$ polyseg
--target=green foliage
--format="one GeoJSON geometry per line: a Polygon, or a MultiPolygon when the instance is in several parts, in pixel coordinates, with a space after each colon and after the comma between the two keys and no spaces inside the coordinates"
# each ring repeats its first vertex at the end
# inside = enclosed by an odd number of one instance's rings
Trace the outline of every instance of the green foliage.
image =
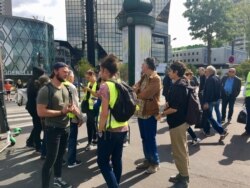
{"type": "Polygon", "coordinates": [[[120,77],[123,81],[128,82],[128,63],[123,63],[119,64],[120,77]]]}
{"type": "Polygon", "coordinates": [[[235,27],[236,22],[233,18],[232,9],[233,5],[231,0],[187,0],[184,4],[187,9],[183,14],[186,19],[187,17],[190,24],[189,28],[190,34],[194,39],[200,39],[207,43],[208,53],[208,58],[207,60],[208,64],[211,64],[211,49],[215,39],[218,39],[228,41],[230,41],[237,35],[235,27]]]}
{"type": "Polygon", "coordinates": [[[245,80],[248,73],[249,71],[250,73],[250,60],[249,60],[245,62],[240,64],[241,65],[235,66],[237,74],[241,79],[242,77],[242,80],[245,80]]]}
{"type": "Polygon", "coordinates": [[[197,69],[193,64],[186,64],[188,70],[189,68],[193,73],[195,76],[198,74],[197,69]]]}
{"type": "Polygon", "coordinates": [[[77,69],[79,73],[80,78],[81,77],[85,77],[84,76],[87,70],[92,69],[93,69],[92,65],[88,62],[88,60],[84,58],[85,59],[81,59],[78,63],[78,68],[77,69]]]}
{"type": "MultiPolygon", "coordinates": [[[[243,1],[239,1],[239,2],[235,4],[233,12],[234,12],[235,20],[237,20],[238,25],[237,30],[239,34],[237,35],[239,36],[243,36],[244,33],[246,37],[247,42],[248,41],[250,41],[250,2],[249,0],[245,0],[243,1]]],[[[247,43],[247,49],[249,55],[250,53],[250,43],[247,43]]]]}

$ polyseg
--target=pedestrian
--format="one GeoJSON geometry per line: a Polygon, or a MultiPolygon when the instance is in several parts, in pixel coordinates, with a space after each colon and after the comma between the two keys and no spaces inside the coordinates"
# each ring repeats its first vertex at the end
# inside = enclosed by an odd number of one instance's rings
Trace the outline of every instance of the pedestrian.
{"type": "MultiPolygon", "coordinates": [[[[189,85],[193,87],[194,87],[196,93],[196,87],[200,86],[199,85],[199,84],[196,77],[193,76],[193,72],[191,70],[187,70],[185,73],[185,76],[187,80],[189,85]]],[[[192,139],[192,140],[191,144],[193,145],[197,145],[201,140],[201,139],[197,137],[197,136],[193,130],[191,126],[189,126],[187,130],[187,131],[191,137],[192,139]]]]}
{"type": "Polygon", "coordinates": [[[245,128],[245,132],[241,135],[244,136],[250,136],[250,72],[248,72],[248,73],[245,86],[244,92],[245,100],[245,104],[247,112],[247,120],[245,128]]]}
{"type": "Polygon", "coordinates": [[[188,79],[191,86],[195,87],[196,90],[196,87],[200,86],[199,85],[199,83],[196,76],[194,76],[193,72],[189,69],[188,69],[185,74],[185,77],[188,79]]]}
{"type": "MultiPolygon", "coordinates": [[[[82,114],[79,114],[77,117],[76,115],[72,113],[68,113],[68,117],[70,118],[70,132],[68,142],[68,168],[74,168],[82,164],[82,162],[81,161],[76,159],[77,145],[78,127],[80,127],[83,123],[83,118],[82,114]]],[[[67,75],[67,80],[64,84],[68,86],[72,93],[73,104],[74,104],[77,109],[78,107],[78,111],[80,111],[79,106],[79,99],[77,89],[73,84],[74,82],[74,74],[72,70],[69,70],[68,77],[67,75]]]]}
{"type": "MultiPolygon", "coordinates": [[[[213,116],[212,112],[214,107],[217,105],[219,105],[220,95],[220,81],[218,77],[217,75],[216,77],[216,69],[212,66],[211,65],[206,68],[206,72],[205,72],[207,77],[206,82],[204,88],[203,99],[203,103],[202,101],[204,113],[206,113],[208,121],[216,131],[220,134],[220,138],[219,141],[222,141],[228,134],[227,130],[224,130],[224,129],[219,122],[214,119],[213,116]]],[[[204,130],[205,135],[210,135],[210,126],[211,125],[207,124],[208,126],[203,127],[203,132],[204,130]]]]}
{"type": "Polygon", "coordinates": [[[186,122],[186,108],[185,108],[188,104],[188,96],[186,88],[188,86],[188,82],[186,78],[184,78],[184,74],[186,70],[186,66],[181,62],[177,61],[170,65],[169,77],[173,80],[173,84],[169,92],[169,100],[168,105],[164,111],[156,118],[158,119],[162,116],[167,116],[167,120],[169,127],[172,151],[175,164],[179,172],[178,174],[169,178],[169,182],[175,183],[175,187],[181,187],[185,188],[188,187],[189,181],[189,170],[188,172],[189,159],[187,143],[187,138],[186,133],[189,126],[186,122]]]}
{"type": "Polygon", "coordinates": [[[138,101],[138,107],[139,109],[136,114],[138,118],[138,122],[143,149],[145,159],[142,164],[137,165],[136,169],[146,169],[145,173],[151,174],[157,172],[160,168],[160,161],[158,152],[157,147],[156,139],[157,127],[157,122],[156,117],[159,113],[160,94],[161,86],[161,79],[155,70],[156,70],[155,60],[153,58],[147,57],[142,65],[142,76],[140,80],[135,84],[134,88],[137,95],[138,101]]]}
{"type": "Polygon", "coordinates": [[[24,86],[21,80],[22,79],[18,79],[15,85],[16,92],[15,95],[14,99],[15,97],[15,102],[18,103],[20,103],[18,102],[22,99],[19,99],[18,90],[23,88],[24,86]]]}
{"type": "Polygon", "coordinates": [[[69,131],[69,118],[66,114],[70,112],[78,116],[80,113],[74,103],[72,103],[71,93],[63,83],[66,79],[68,75],[69,69],[65,63],[60,62],[53,65],[53,71],[50,77],[52,81],[46,86],[42,87],[39,91],[37,98],[37,111],[39,116],[45,118],[45,128],[47,139],[47,152],[45,161],[43,165],[42,172],[42,188],[49,188],[50,179],[52,172],[52,167],[54,170],[54,179],[53,186],[58,187],[71,188],[72,186],[65,182],[62,178],[62,168],[63,156],[65,152],[67,144],[69,131]]]}
{"type": "Polygon", "coordinates": [[[17,88],[15,89],[19,89],[24,87],[23,83],[22,83],[21,79],[18,79],[15,87],[17,88]]]}
{"type": "Polygon", "coordinates": [[[101,98],[101,105],[99,113],[98,132],[97,160],[97,163],[104,178],[109,188],[118,188],[120,182],[122,171],[122,163],[123,143],[128,131],[128,122],[119,122],[115,120],[109,109],[113,107],[118,97],[117,90],[114,83],[109,81],[110,80],[117,81],[115,76],[118,70],[118,64],[119,60],[115,55],[110,54],[103,59],[100,66],[101,75],[102,79],[102,83],[99,90],[99,94],[101,98]],[[112,163],[112,168],[110,165],[110,160],[112,163]]]}
{"type": "Polygon", "coordinates": [[[201,105],[202,101],[203,93],[206,79],[205,72],[205,68],[203,67],[199,67],[198,71],[199,75],[200,82],[199,85],[198,95],[200,103],[201,105]]]}
{"type": "Polygon", "coordinates": [[[11,92],[12,84],[11,85],[9,81],[5,81],[7,82],[4,84],[4,86],[6,93],[7,97],[7,101],[11,101],[11,97],[10,96],[11,92]]]}
{"type": "MultiPolygon", "coordinates": [[[[41,154],[40,159],[44,160],[46,158],[47,148],[46,150],[46,145],[47,141],[46,143],[47,138],[45,128],[45,118],[40,118],[41,124],[42,125],[43,137],[41,145],[41,154]]],[[[40,85],[39,89],[42,88],[42,87],[50,82],[50,80],[49,76],[44,74],[45,75],[40,76],[38,80],[39,82],[39,87],[40,85]]]]}
{"type": "Polygon", "coordinates": [[[166,69],[165,74],[163,81],[163,87],[162,85],[163,89],[162,94],[165,98],[165,102],[167,103],[168,101],[167,97],[168,97],[169,90],[172,84],[172,81],[169,77],[168,73],[168,69],[166,69]]]}
{"type": "Polygon", "coordinates": [[[229,124],[232,118],[234,106],[236,99],[236,98],[239,94],[241,90],[241,82],[240,78],[236,76],[236,69],[234,68],[230,68],[228,71],[227,75],[222,78],[221,83],[221,90],[222,106],[221,110],[222,118],[222,123],[226,122],[225,121],[226,115],[226,109],[228,105],[229,107],[228,115],[227,118],[229,124]]]}
{"type": "Polygon", "coordinates": [[[29,81],[27,85],[27,98],[28,100],[26,104],[26,110],[28,111],[32,118],[33,128],[26,142],[26,146],[35,148],[35,153],[40,155],[41,153],[41,139],[40,134],[41,136],[42,127],[41,120],[37,113],[37,109],[36,100],[38,92],[40,88],[39,80],[38,80],[40,76],[41,76],[44,74],[44,70],[42,68],[38,67],[33,67],[33,72],[32,77],[29,81]]]}
{"type": "Polygon", "coordinates": [[[91,150],[92,146],[92,144],[95,145],[97,144],[97,137],[96,132],[97,134],[96,127],[96,113],[94,110],[94,105],[97,99],[97,92],[96,94],[97,88],[97,83],[96,76],[94,71],[90,69],[86,72],[85,77],[88,82],[87,87],[84,88],[84,92],[85,92],[83,101],[84,100],[87,101],[87,105],[88,104],[86,113],[87,117],[87,121],[86,123],[87,127],[88,143],[86,147],[85,148],[86,151],[91,150]]]}

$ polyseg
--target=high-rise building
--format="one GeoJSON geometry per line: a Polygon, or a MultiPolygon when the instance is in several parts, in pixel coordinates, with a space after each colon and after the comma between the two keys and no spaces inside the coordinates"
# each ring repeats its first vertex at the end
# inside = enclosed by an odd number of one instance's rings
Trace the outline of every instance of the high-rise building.
{"type": "Polygon", "coordinates": [[[12,0],[0,0],[0,15],[5,15],[12,16],[12,0]]]}
{"type": "MultiPolygon", "coordinates": [[[[99,59],[109,53],[113,53],[119,57],[122,61],[123,50],[122,52],[122,32],[119,30],[116,18],[121,11],[123,2],[125,0],[65,0],[66,8],[67,36],[68,41],[73,47],[82,48],[85,56],[87,54],[89,60],[99,59]],[[94,48],[95,52],[94,54],[89,52],[94,48]]],[[[152,56],[156,58],[157,62],[161,63],[164,62],[168,62],[168,49],[169,44],[168,35],[168,21],[170,4],[171,0],[152,0],[153,6],[153,10],[150,14],[156,18],[156,25],[153,32],[152,43],[152,56]]]]}

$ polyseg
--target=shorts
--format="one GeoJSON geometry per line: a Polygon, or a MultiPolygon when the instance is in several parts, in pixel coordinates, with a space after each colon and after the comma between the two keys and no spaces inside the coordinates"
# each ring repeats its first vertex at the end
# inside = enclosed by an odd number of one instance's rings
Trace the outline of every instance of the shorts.
{"type": "Polygon", "coordinates": [[[6,91],[7,94],[10,94],[12,92],[10,91],[6,91]]]}

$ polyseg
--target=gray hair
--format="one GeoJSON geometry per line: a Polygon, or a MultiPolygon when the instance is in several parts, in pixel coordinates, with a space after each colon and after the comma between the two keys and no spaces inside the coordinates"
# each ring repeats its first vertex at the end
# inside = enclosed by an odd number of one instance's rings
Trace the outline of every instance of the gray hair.
{"type": "Polygon", "coordinates": [[[71,70],[69,70],[68,75],[69,76],[74,76],[74,72],[71,70]]]}
{"type": "Polygon", "coordinates": [[[210,71],[211,73],[216,75],[217,73],[216,68],[214,66],[210,65],[209,66],[208,65],[206,69],[210,71]]]}

